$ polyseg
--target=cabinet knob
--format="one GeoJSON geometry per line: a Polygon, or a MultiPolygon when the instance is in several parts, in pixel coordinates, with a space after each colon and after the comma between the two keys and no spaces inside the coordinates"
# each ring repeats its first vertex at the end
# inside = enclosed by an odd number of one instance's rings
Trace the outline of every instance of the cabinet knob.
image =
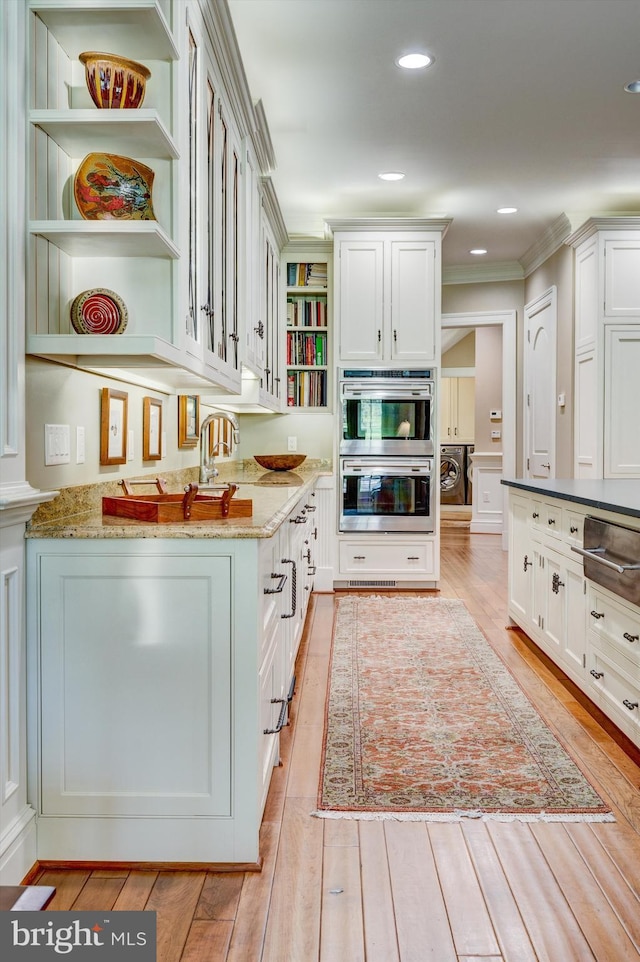
{"type": "Polygon", "coordinates": [[[574,534],[578,532],[578,526],[571,525],[570,528],[570,533],[574,534]]]}
{"type": "Polygon", "coordinates": [[[623,699],[623,705],[629,710],[633,710],[639,707],[639,703],[636,701],[637,702],[632,702],[628,699],[623,699]]]}
{"type": "Polygon", "coordinates": [[[532,518],[535,519],[539,518],[539,513],[537,512],[533,512],[532,514],[532,518]]]}
{"type": "Polygon", "coordinates": [[[590,615],[596,619],[600,619],[604,617],[604,612],[598,612],[594,610],[591,610],[590,615]]]}
{"type": "Polygon", "coordinates": [[[548,525],[550,526],[555,525],[555,519],[553,518],[548,518],[548,525]]]}
{"type": "Polygon", "coordinates": [[[632,643],[639,640],[640,636],[638,634],[634,635],[632,635],[628,632],[624,632],[623,634],[623,638],[629,642],[632,643]]]}
{"type": "Polygon", "coordinates": [[[594,669],[591,669],[590,674],[592,676],[596,679],[600,679],[604,676],[604,672],[599,672],[594,669]]]}

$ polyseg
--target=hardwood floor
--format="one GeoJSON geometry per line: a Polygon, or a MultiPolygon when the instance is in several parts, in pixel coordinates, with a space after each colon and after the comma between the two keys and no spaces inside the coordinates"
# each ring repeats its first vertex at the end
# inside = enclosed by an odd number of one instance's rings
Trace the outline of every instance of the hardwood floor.
{"type": "Polygon", "coordinates": [[[333,595],[314,596],[298,662],[298,693],[293,700],[292,723],[282,737],[283,765],[275,770],[262,827],[263,870],[259,873],[116,871],[42,871],[35,881],[58,888],[51,909],[149,909],[158,912],[158,962],[459,962],[630,962],[640,957],[640,752],[624,750],[588,711],[584,703],[518,630],[506,630],[506,558],[495,535],[470,535],[467,529],[451,528],[442,530],[442,596],[462,598],[491,643],[499,652],[550,726],[556,731],[615,810],[616,823],[522,823],[484,822],[442,823],[330,821],[309,817],[315,806],[323,726],[323,710],[333,615],[333,595]]]}

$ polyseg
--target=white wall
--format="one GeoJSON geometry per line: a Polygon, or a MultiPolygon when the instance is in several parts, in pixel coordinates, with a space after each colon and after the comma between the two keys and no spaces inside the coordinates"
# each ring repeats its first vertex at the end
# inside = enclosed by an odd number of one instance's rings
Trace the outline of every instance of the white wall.
{"type": "Polygon", "coordinates": [[[256,454],[277,454],[288,452],[287,439],[295,436],[297,440],[297,451],[315,459],[332,459],[335,439],[334,414],[308,413],[303,414],[269,415],[243,415],[240,419],[240,433],[241,439],[238,451],[239,458],[249,458],[256,454]]]}

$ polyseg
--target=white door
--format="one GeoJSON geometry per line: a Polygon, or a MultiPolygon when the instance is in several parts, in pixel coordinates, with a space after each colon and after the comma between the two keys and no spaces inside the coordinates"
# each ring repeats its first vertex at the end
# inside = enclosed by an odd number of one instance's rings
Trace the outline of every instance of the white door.
{"type": "Polygon", "coordinates": [[[525,323],[526,339],[524,357],[524,380],[526,392],[525,405],[525,438],[526,476],[533,478],[549,478],[555,476],[555,398],[556,376],[556,329],[557,323],[556,288],[552,287],[538,298],[525,306],[525,323]]]}

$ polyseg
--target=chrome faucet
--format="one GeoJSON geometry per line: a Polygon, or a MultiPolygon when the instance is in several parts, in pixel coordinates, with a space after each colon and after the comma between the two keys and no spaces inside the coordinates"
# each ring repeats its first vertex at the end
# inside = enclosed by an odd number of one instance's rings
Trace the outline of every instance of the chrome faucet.
{"type": "Polygon", "coordinates": [[[218,441],[215,452],[209,453],[209,436],[211,423],[218,418],[228,421],[233,427],[233,440],[235,444],[239,443],[240,437],[239,423],[235,415],[226,411],[214,410],[203,420],[200,430],[200,457],[199,484],[205,484],[212,478],[217,477],[219,472],[215,466],[214,457],[221,445],[225,445],[229,449],[228,443],[224,441],[218,441]]]}

